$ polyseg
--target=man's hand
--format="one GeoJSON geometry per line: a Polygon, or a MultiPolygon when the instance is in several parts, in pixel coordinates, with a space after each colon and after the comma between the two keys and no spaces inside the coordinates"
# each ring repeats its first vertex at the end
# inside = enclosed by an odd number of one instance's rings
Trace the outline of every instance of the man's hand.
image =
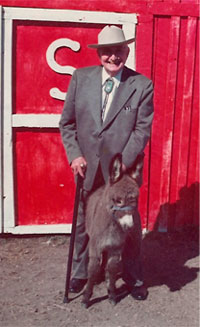
{"type": "Polygon", "coordinates": [[[71,167],[75,176],[76,175],[79,173],[83,178],[85,177],[85,173],[87,165],[87,163],[84,157],[79,157],[75,159],[74,159],[71,164],[71,167]]]}

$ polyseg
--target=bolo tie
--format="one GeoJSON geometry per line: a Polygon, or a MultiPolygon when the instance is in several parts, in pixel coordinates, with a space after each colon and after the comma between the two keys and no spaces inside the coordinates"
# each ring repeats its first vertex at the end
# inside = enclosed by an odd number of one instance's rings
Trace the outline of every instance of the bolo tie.
{"type": "Polygon", "coordinates": [[[106,95],[105,96],[105,97],[102,109],[102,121],[104,120],[105,112],[108,100],[109,95],[112,91],[113,89],[114,83],[113,79],[109,78],[108,80],[107,78],[104,89],[106,95]]]}

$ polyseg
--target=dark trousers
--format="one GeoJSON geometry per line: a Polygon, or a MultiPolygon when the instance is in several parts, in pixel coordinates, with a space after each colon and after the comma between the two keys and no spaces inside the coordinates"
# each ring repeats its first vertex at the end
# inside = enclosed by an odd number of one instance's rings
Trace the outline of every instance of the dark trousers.
{"type": "MultiPolygon", "coordinates": [[[[140,216],[138,211],[136,211],[134,217],[134,226],[126,242],[122,257],[123,267],[123,278],[127,284],[131,286],[136,285],[140,286],[142,284],[143,278],[141,258],[141,242],[142,238],[141,223],[140,216]]],[[[72,277],[80,279],[87,279],[87,268],[89,259],[88,254],[88,241],[89,239],[87,234],[85,231],[85,201],[89,193],[81,189],[81,193],[78,211],[77,224],[76,231],[74,252],[72,268],[72,277]]],[[[94,184],[91,192],[95,191],[99,187],[105,184],[100,167],[97,172],[94,184]]]]}

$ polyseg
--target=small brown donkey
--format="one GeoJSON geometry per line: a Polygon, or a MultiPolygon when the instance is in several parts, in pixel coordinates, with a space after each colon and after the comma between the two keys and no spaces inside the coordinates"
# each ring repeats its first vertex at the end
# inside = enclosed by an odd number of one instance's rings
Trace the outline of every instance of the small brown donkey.
{"type": "Polygon", "coordinates": [[[96,280],[101,270],[102,263],[103,265],[104,263],[107,286],[109,300],[112,304],[116,304],[116,289],[115,285],[117,276],[121,269],[121,257],[126,238],[130,230],[134,225],[134,212],[137,208],[139,192],[139,187],[137,181],[143,166],[143,156],[138,157],[132,170],[125,174],[122,171],[122,156],[118,153],[112,160],[110,167],[109,181],[106,185],[99,188],[89,197],[86,209],[86,229],[89,236],[89,253],[88,280],[83,295],[82,303],[87,308],[89,304],[90,297],[92,296],[93,288],[96,280]]]}

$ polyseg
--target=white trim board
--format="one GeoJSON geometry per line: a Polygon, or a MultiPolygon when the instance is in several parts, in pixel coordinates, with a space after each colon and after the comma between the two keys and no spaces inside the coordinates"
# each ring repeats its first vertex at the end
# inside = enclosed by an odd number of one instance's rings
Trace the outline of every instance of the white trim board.
{"type": "Polygon", "coordinates": [[[13,115],[12,116],[12,126],[18,128],[22,127],[35,128],[58,128],[59,126],[60,114],[15,114],[13,115]]]}
{"type": "Polygon", "coordinates": [[[11,227],[7,227],[4,229],[4,233],[9,233],[17,235],[22,234],[20,235],[37,234],[64,234],[71,233],[72,224],[51,224],[47,225],[23,225],[11,227]]]}
{"type": "Polygon", "coordinates": [[[3,162],[2,157],[3,159],[2,138],[3,133],[2,129],[3,125],[2,118],[3,118],[2,109],[2,93],[3,95],[2,88],[3,82],[2,69],[3,71],[2,62],[2,56],[3,52],[2,45],[3,40],[2,35],[3,31],[2,26],[2,8],[0,5],[0,233],[2,233],[3,229],[3,162]]]}
{"type": "Polygon", "coordinates": [[[126,23],[137,24],[137,14],[130,14],[109,12],[89,11],[72,10],[48,9],[26,8],[16,8],[4,7],[4,18],[9,20],[13,19],[18,20],[29,20],[50,21],[71,22],[84,23],[107,24],[122,24],[122,25],[126,23]]]}
{"type": "Polygon", "coordinates": [[[3,148],[4,152],[3,157],[4,172],[3,170],[4,178],[4,187],[3,185],[4,192],[3,196],[4,200],[4,210],[3,217],[4,221],[3,223],[4,227],[9,226],[15,226],[14,199],[13,173],[13,154],[12,131],[11,117],[12,113],[12,44],[13,20],[6,20],[4,26],[5,35],[4,38],[4,85],[3,87],[4,91],[4,95],[3,112],[4,122],[3,148]]]}

